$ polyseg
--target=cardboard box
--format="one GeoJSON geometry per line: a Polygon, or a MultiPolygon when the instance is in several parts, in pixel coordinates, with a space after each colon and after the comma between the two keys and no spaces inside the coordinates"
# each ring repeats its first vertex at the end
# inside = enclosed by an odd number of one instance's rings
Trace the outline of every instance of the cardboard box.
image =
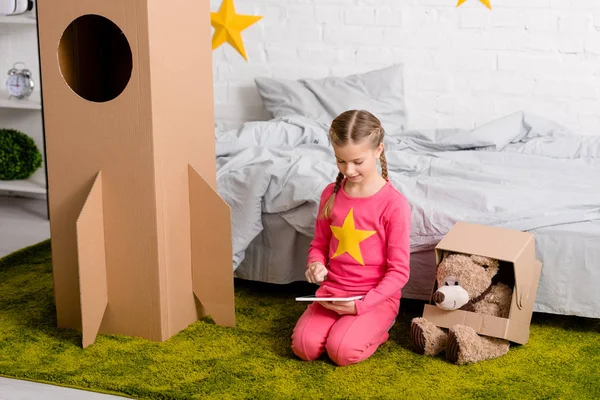
{"type": "Polygon", "coordinates": [[[206,0],[184,0],[94,1],[63,0],[37,2],[52,252],[54,287],[58,327],[83,329],[83,347],[93,343],[98,332],[137,336],[157,341],[164,341],[208,313],[219,325],[234,326],[234,304],[230,209],[216,192],[216,178],[210,2],[206,0]]]}
{"type": "Polygon", "coordinates": [[[529,330],[541,269],[541,262],[536,259],[534,234],[530,233],[463,222],[458,222],[439,243],[436,247],[436,269],[440,262],[444,251],[485,256],[499,260],[501,272],[508,273],[514,281],[513,294],[508,318],[501,318],[462,310],[446,311],[434,305],[433,294],[438,287],[433,288],[431,304],[425,305],[423,317],[440,327],[449,328],[457,324],[470,326],[480,334],[504,339],[524,345],[529,339],[529,330]]]}

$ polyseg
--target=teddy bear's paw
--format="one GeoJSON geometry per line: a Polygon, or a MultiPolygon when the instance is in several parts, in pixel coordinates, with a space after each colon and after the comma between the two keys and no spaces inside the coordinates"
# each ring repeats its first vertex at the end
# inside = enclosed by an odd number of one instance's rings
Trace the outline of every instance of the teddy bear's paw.
{"type": "Polygon", "coordinates": [[[416,318],[412,320],[410,332],[413,345],[415,349],[418,353],[430,356],[434,356],[442,352],[446,344],[447,334],[435,325],[423,318],[416,318]]]}
{"type": "Polygon", "coordinates": [[[453,363],[457,364],[459,359],[460,349],[461,345],[454,331],[450,329],[448,334],[448,338],[445,353],[448,360],[453,363]]]}
{"type": "Polygon", "coordinates": [[[425,335],[423,329],[420,324],[413,320],[411,324],[410,335],[411,333],[411,339],[414,347],[416,351],[420,354],[425,354],[425,341],[426,343],[425,335]]]}
{"type": "Polygon", "coordinates": [[[509,348],[509,342],[505,340],[481,336],[472,328],[464,325],[456,325],[449,330],[446,351],[446,355],[449,361],[461,365],[474,363],[485,360],[496,358],[507,353],[509,348]]]}
{"type": "Polygon", "coordinates": [[[446,356],[450,362],[461,365],[480,361],[481,357],[479,350],[481,346],[481,338],[473,328],[463,325],[456,325],[450,329],[448,335],[448,340],[446,348],[446,356]]]}

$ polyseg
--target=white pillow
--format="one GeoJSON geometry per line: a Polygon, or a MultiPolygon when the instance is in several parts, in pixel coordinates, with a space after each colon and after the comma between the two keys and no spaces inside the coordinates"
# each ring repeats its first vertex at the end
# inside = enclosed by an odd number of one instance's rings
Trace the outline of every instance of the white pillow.
{"type": "Polygon", "coordinates": [[[329,125],[335,117],[346,110],[355,109],[363,109],[370,112],[380,119],[386,133],[399,133],[405,130],[407,116],[404,99],[403,64],[395,64],[390,67],[344,77],[328,77],[320,79],[307,79],[291,80],[260,77],[254,79],[267,111],[271,113],[273,118],[294,115],[300,115],[329,125]]]}

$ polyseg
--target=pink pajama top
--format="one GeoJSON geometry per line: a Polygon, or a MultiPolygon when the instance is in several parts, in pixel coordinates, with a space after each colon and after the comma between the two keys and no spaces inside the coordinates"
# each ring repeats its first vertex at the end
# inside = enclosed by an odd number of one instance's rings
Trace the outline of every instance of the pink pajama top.
{"type": "Polygon", "coordinates": [[[327,186],[321,196],[314,236],[308,252],[308,264],[318,261],[328,267],[327,279],[320,285],[355,293],[365,294],[364,298],[356,302],[357,315],[364,314],[393,296],[400,298],[402,289],[409,279],[411,209],[408,201],[389,181],[376,194],[366,197],[351,197],[343,190],[345,180],[337,193],[330,219],[321,218],[321,210],[334,189],[334,183],[327,186]]]}

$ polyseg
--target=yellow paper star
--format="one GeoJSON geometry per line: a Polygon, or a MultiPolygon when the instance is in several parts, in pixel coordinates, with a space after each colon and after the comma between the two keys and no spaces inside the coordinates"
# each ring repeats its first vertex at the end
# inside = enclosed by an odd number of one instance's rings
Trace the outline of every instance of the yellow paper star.
{"type": "Polygon", "coordinates": [[[359,243],[376,233],[375,231],[359,230],[355,229],[355,224],[353,214],[353,209],[351,209],[345,219],[342,227],[330,226],[334,236],[338,239],[339,243],[336,251],[332,258],[334,258],[347,252],[351,256],[362,265],[364,265],[359,243]]]}
{"type": "Polygon", "coordinates": [[[233,0],[224,0],[218,12],[211,12],[211,24],[215,29],[212,41],[213,51],[227,41],[232,46],[247,60],[247,57],[242,39],[241,32],[262,18],[262,16],[256,16],[236,14],[235,8],[233,0]]]}
{"type": "MultiPolygon", "coordinates": [[[[491,0],[481,0],[479,1],[487,7],[487,8],[491,10],[492,8],[491,4],[491,0]]],[[[468,0],[458,0],[457,6],[455,7],[458,7],[467,1],[468,0]]]]}

